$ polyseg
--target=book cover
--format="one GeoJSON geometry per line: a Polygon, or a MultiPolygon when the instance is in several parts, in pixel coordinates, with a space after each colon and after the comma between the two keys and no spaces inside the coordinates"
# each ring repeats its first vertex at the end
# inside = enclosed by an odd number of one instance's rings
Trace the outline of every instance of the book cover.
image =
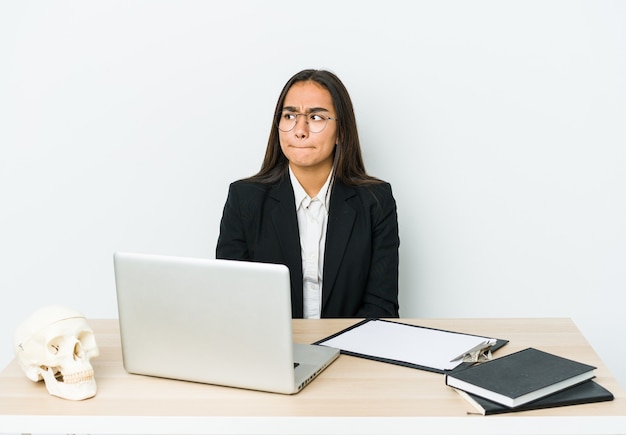
{"type": "Polygon", "coordinates": [[[475,395],[456,389],[455,390],[476,409],[477,413],[484,415],[489,415],[538,409],[559,407],[607,401],[615,399],[612,393],[592,380],[590,380],[545,397],[514,408],[509,407],[496,403],[475,395]]]}
{"type": "Polygon", "coordinates": [[[515,407],[538,399],[593,378],[595,367],[532,348],[529,348],[474,366],[447,374],[445,379],[446,385],[459,389],[509,407],[515,407]]]}

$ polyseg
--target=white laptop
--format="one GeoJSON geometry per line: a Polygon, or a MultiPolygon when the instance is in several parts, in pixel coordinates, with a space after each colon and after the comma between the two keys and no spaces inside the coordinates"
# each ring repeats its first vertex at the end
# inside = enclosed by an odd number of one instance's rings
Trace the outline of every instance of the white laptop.
{"type": "Polygon", "coordinates": [[[292,337],[289,269],[283,265],[228,260],[200,259],[117,252],[113,255],[124,368],[131,373],[287,394],[297,393],[339,356],[339,350],[331,347],[306,344],[293,344],[292,337]]]}

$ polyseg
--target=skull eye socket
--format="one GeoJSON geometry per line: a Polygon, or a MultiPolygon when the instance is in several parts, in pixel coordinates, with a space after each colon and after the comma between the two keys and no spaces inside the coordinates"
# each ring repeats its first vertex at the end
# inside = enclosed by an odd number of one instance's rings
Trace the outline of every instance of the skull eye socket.
{"type": "Polygon", "coordinates": [[[58,337],[48,342],[47,346],[47,350],[50,354],[54,355],[58,355],[61,349],[62,341],[62,337],[58,337]]]}
{"type": "Polygon", "coordinates": [[[78,340],[81,344],[81,345],[87,349],[90,349],[96,347],[95,337],[94,336],[92,332],[88,331],[84,331],[78,335],[78,340]]]}
{"type": "Polygon", "coordinates": [[[74,346],[73,353],[74,360],[78,359],[82,359],[84,356],[80,342],[77,341],[74,346]]]}

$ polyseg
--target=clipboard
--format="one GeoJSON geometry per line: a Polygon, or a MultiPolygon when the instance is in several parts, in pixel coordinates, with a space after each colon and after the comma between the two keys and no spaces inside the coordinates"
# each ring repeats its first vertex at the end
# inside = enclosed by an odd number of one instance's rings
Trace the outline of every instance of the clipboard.
{"type": "Polygon", "coordinates": [[[318,345],[324,345],[339,348],[342,354],[443,374],[466,368],[475,363],[465,361],[461,356],[477,348],[479,344],[489,340],[491,344],[487,346],[489,351],[493,352],[507,344],[509,340],[481,336],[415,325],[383,319],[366,319],[314,343],[318,345]]]}

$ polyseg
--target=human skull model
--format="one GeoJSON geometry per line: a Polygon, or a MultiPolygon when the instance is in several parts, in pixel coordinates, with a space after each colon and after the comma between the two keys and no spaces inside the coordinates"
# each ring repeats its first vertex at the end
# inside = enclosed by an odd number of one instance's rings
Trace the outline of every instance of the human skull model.
{"type": "Polygon", "coordinates": [[[48,392],[52,395],[71,400],[82,400],[95,396],[97,388],[90,359],[100,355],[93,332],[83,315],[65,306],[54,305],[41,308],[29,316],[16,330],[14,337],[14,348],[17,359],[23,371],[30,380],[37,382],[43,379],[48,392]]]}

